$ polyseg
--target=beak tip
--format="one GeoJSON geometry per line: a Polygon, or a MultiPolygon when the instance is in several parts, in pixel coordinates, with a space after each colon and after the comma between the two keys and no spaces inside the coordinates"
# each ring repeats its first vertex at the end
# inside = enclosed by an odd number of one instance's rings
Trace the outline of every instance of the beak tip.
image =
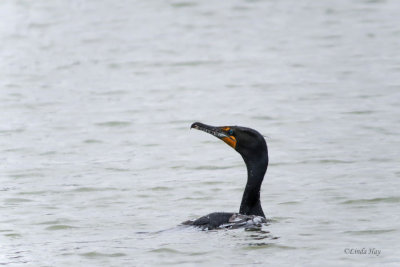
{"type": "Polygon", "coordinates": [[[199,125],[198,127],[199,122],[194,122],[190,127],[191,130],[193,128],[198,129],[199,125]]]}

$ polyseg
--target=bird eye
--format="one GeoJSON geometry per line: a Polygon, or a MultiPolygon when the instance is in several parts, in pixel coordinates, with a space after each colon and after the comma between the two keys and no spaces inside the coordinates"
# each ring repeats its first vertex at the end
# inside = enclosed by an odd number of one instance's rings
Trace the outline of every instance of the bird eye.
{"type": "Polygon", "coordinates": [[[235,132],[231,129],[229,129],[228,133],[229,135],[233,135],[233,132],[235,132]]]}

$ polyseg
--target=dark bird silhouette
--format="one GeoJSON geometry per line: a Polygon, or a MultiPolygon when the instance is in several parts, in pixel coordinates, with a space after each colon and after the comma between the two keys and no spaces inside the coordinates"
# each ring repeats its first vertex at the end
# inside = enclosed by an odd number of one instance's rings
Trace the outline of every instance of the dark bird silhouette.
{"type": "Polygon", "coordinates": [[[237,151],[242,156],[247,168],[247,181],[240,206],[239,213],[227,212],[215,212],[199,218],[196,220],[183,222],[184,225],[191,225],[199,227],[203,229],[229,228],[248,227],[246,228],[259,227],[266,222],[265,215],[261,206],[260,197],[260,191],[262,182],[268,166],[268,153],[266,141],[262,135],[254,129],[237,126],[229,126],[215,127],[198,122],[194,122],[191,127],[211,134],[222,140],[237,151]]]}

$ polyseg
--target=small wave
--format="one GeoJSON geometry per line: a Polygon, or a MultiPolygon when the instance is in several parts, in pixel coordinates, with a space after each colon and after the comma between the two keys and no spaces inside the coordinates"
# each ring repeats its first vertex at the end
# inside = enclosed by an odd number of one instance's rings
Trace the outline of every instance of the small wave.
{"type": "Polygon", "coordinates": [[[275,248],[283,250],[292,250],[297,249],[296,247],[286,246],[273,243],[249,243],[248,246],[247,246],[242,249],[247,250],[255,250],[269,248],[275,248]]]}
{"type": "Polygon", "coordinates": [[[73,226],[67,225],[53,225],[45,228],[47,230],[52,230],[50,231],[57,230],[65,230],[78,228],[73,226]]]}
{"type": "Polygon", "coordinates": [[[9,203],[18,203],[29,202],[33,201],[33,200],[22,198],[8,198],[4,200],[6,201],[4,202],[9,203]]]}
{"type": "Polygon", "coordinates": [[[277,203],[280,205],[295,205],[300,203],[297,201],[289,201],[285,202],[277,203]]]}
{"type": "Polygon", "coordinates": [[[68,219],[59,218],[61,219],[57,219],[52,221],[45,221],[37,223],[35,224],[40,225],[56,225],[64,223],[64,224],[70,222],[72,222],[72,220],[68,219]]]}
{"type": "Polygon", "coordinates": [[[4,234],[4,236],[11,238],[18,238],[23,236],[17,233],[10,233],[8,234],[4,234]]]}
{"type": "Polygon", "coordinates": [[[178,3],[172,3],[171,6],[175,8],[179,8],[192,7],[197,5],[196,3],[188,2],[180,2],[178,3]]]}
{"type": "Polygon", "coordinates": [[[89,144],[100,143],[104,143],[102,141],[94,139],[86,139],[88,140],[84,140],[83,142],[89,144]]]}
{"type": "Polygon", "coordinates": [[[106,253],[102,253],[94,251],[90,252],[89,252],[81,254],[80,255],[86,258],[94,258],[111,257],[122,257],[127,255],[123,253],[109,253],[111,254],[106,253]]]}
{"type": "Polygon", "coordinates": [[[155,191],[166,191],[171,190],[171,188],[163,186],[158,186],[150,188],[150,190],[155,191]]]}
{"type": "Polygon", "coordinates": [[[120,172],[126,172],[130,171],[130,169],[124,168],[109,167],[107,168],[103,168],[106,170],[120,172]]]}
{"type": "Polygon", "coordinates": [[[341,204],[364,204],[383,203],[399,203],[400,201],[400,197],[388,197],[384,198],[379,198],[365,199],[361,199],[349,200],[341,202],[341,204]]]}
{"type": "Polygon", "coordinates": [[[369,235],[382,234],[390,232],[394,232],[397,230],[395,229],[382,229],[380,230],[369,230],[351,231],[347,231],[343,232],[346,234],[359,235],[369,235]]]}
{"type": "Polygon", "coordinates": [[[132,124],[131,122],[123,121],[110,121],[106,122],[96,123],[95,125],[103,127],[126,127],[131,125],[132,124]]]}
{"type": "Polygon", "coordinates": [[[199,166],[190,168],[190,169],[197,170],[218,170],[229,169],[237,167],[238,166],[223,166],[207,165],[202,165],[204,166],[199,166]]]}
{"type": "MultiPolygon", "coordinates": [[[[28,191],[24,192],[20,192],[17,194],[22,195],[43,195],[49,193],[54,193],[54,191],[28,191]]],[[[58,191],[57,193],[59,193],[58,191]]]]}
{"type": "Polygon", "coordinates": [[[169,248],[159,248],[157,249],[150,250],[150,252],[157,253],[167,253],[180,254],[182,253],[177,250],[169,248]]]}
{"type": "Polygon", "coordinates": [[[361,115],[367,115],[375,113],[375,111],[369,110],[360,110],[356,111],[345,112],[342,114],[346,114],[361,115]]]}
{"type": "Polygon", "coordinates": [[[82,187],[72,190],[74,192],[88,192],[105,191],[113,191],[118,190],[117,188],[109,187],[82,187]]]}

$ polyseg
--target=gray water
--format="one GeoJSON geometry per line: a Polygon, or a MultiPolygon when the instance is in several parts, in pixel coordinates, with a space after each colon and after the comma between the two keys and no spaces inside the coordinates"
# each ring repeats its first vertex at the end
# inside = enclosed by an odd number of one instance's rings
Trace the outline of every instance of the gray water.
{"type": "Polygon", "coordinates": [[[19,266],[145,266],[162,264],[192,266],[244,265],[275,266],[352,266],[356,265],[399,266],[400,262],[400,107],[400,2],[395,0],[285,1],[185,1],[120,1],[102,0],[96,1],[6,0],[0,2],[0,182],[0,265],[19,266]],[[188,128],[194,120],[215,125],[240,125],[254,128],[265,135],[269,147],[270,163],[261,193],[263,208],[271,222],[260,231],[231,230],[207,231],[177,227],[180,222],[216,211],[238,211],[246,176],[245,167],[239,154],[214,137],[188,128]],[[366,250],[366,254],[349,254],[351,249],[366,250]],[[380,254],[368,254],[370,249],[380,254]]]}

